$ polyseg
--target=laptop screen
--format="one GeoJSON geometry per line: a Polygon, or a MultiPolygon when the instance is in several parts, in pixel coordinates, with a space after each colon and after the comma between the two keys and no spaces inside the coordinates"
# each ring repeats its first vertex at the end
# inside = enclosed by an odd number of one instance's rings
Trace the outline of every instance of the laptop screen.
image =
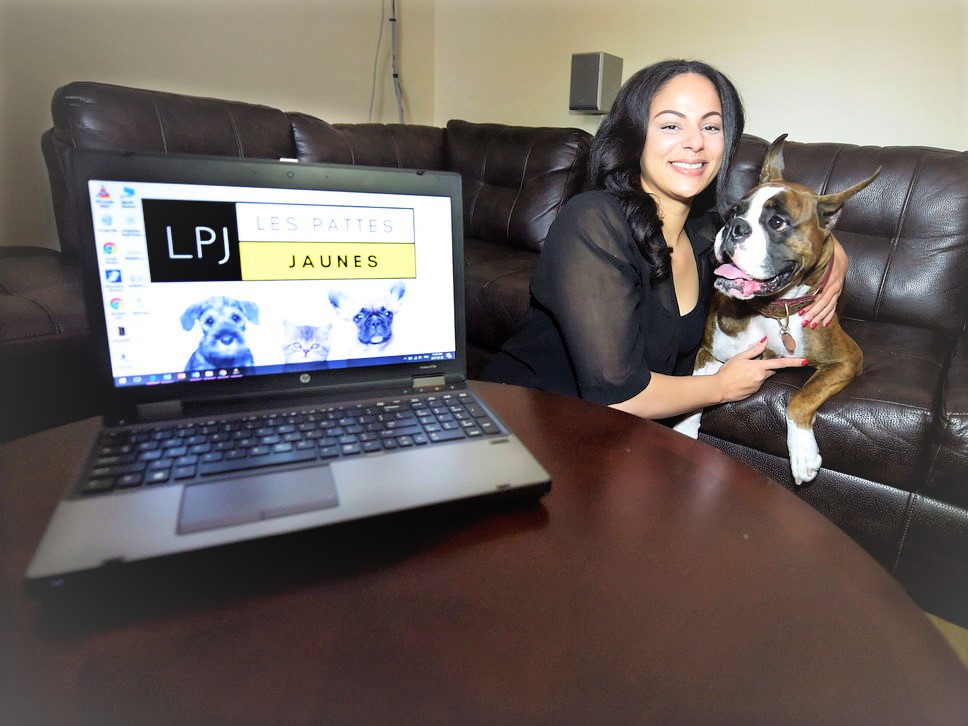
{"type": "Polygon", "coordinates": [[[87,179],[111,375],[116,388],[193,383],[278,374],[453,360],[457,353],[452,211],[450,197],[415,194],[128,180],[113,178],[87,179]]]}

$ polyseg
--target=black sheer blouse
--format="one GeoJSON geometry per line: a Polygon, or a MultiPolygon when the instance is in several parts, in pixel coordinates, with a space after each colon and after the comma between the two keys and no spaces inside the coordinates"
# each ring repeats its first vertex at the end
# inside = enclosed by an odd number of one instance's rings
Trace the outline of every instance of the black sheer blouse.
{"type": "Polygon", "coordinates": [[[605,191],[591,191],[573,197],[562,210],[550,230],[531,279],[531,304],[522,324],[483,371],[482,379],[515,384],[576,396],[605,404],[621,402],[644,390],[654,372],[673,375],[690,375],[701,337],[712,288],[714,222],[707,216],[688,220],[686,230],[696,256],[700,291],[696,309],[684,316],[680,315],[671,276],[653,286],[650,280],[651,268],[636,246],[628,222],[617,199],[605,191]]]}

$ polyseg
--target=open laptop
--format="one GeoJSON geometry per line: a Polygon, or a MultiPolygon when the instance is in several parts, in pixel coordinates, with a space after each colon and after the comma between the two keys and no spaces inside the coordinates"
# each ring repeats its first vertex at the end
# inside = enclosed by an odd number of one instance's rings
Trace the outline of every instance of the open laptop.
{"type": "Polygon", "coordinates": [[[103,429],[56,509],[25,575],[29,586],[43,590],[104,567],[458,500],[542,494],[550,489],[550,476],[508,429],[466,386],[461,191],[459,174],[440,172],[191,156],[75,151],[68,158],[68,178],[80,232],[90,328],[109,403],[103,429]]]}

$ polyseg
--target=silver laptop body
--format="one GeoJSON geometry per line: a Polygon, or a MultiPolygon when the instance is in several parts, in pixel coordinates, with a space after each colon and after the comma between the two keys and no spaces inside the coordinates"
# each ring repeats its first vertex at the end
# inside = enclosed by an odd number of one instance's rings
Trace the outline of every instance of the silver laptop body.
{"type": "Polygon", "coordinates": [[[109,566],[450,502],[505,496],[539,496],[550,489],[549,475],[514,435],[466,386],[461,192],[459,175],[441,172],[189,156],[77,151],[69,155],[68,176],[83,244],[83,271],[91,335],[109,404],[103,428],[57,506],[25,575],[29,587],[43,592],[109,566]]]}

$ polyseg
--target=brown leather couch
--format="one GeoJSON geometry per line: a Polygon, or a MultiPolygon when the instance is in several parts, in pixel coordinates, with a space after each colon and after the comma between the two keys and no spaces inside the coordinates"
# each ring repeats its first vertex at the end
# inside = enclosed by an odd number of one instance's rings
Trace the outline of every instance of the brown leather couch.
{"type": "MultiPolygon", "coordinates": [[[[815,481],[796,493],[848,532],[891,571],[925,609],[968,626],[968,174],[968,153],[919,147],[881,147],[786,142],[786,176],[821,191],[842,189],[881,166],[879,180],[849,203],[838,225],[838,235],[851,259],[841,319],[865,352],[865,373],[820,410],[816,427],[825,465],[815,481]]],[[[590,135],[578,129],[519,127],[451,121],[445,127],[327,123],[315,117],[251,104],[84,82],[58,88],[52,100],[53,125],[42,138],[62,251],[0,247],[0,358],[5,438],[97,413],[76,264],[77,242],[62,176],[63,150],[73,147],[209,154],[454,170],[463,178],[469,366],[472,377],[509,334],[527,306],[529,273],[549,226],[563,203],[583,188],[590,135]]],[[[702,438],[763,471],[794,491],[785,456],[784,403],[810,372],[790,369],[771,378],[758,394],[742,402],[714,408],[703,417],[702,438]]],[[[737,198],[754,183],[767,143],[746,135],[737,160],[730,197],[737,198]]]]}

